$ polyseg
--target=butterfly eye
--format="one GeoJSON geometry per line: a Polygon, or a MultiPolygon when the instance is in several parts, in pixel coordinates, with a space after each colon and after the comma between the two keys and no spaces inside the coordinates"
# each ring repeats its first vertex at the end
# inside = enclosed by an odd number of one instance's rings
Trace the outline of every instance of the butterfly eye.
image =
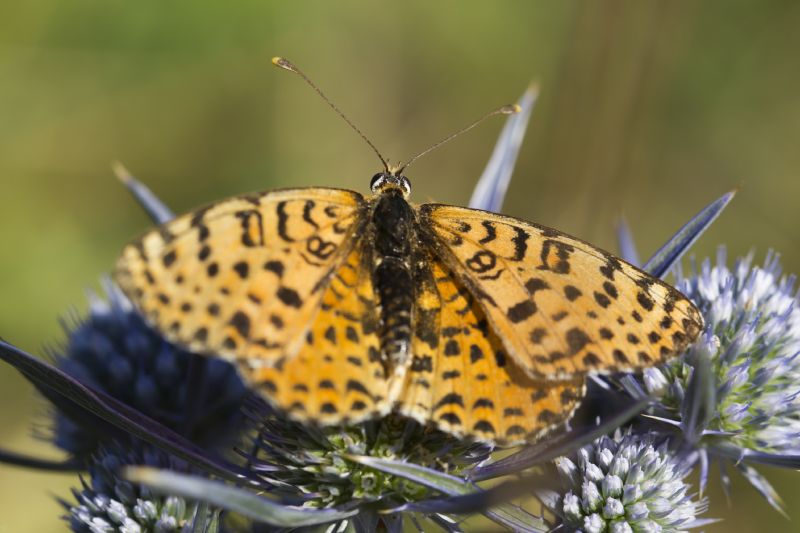
{"type": "Polygon", "coordinates": [[[411,191],[411,185],[409,180],[404,176],[400,176],[400,184],[404,194],[406,197],[410,195],[411,191]]]}
{"type": "Polygon", "coordinates": [[[373,192],[377,192],[377,190],[382,183],[386,176],[382,173],[376,173],[372,178],[370,182],[370,188],[373,192]]]}

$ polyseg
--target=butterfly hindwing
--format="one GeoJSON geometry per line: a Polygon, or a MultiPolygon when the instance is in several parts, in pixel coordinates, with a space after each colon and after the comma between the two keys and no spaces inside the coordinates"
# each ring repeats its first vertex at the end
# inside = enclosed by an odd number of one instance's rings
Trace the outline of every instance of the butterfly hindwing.
{"type": "Polygon", "coordinates": [[[318,310],[332,271],[347,258],[363,218],[363,198],[355,192],[333,189],[309,188],[277,191],[228,199],[180,217],[149,232],[125,248],[116,266],[115,277],[118,284],[151,323],[169,339],[197,352],[233,360],[244,360],[260,364],[271,364],[296,352],[304,342],[305,334],[318,310]]]}
{"type": "Polygon", "coordinates": [[[702,317],[690,301],[670,286],[615,257],[582,241],[553,230],[516,219],[482,211],[428,203],[420,208],[421,227],[428,233],[427,240],[469,289],[485,312],[496,335],[501,339],[509,354],[531,377],[552,380],[568,380],[593,372],[631,371],[656,364],[685,349],[702,330],[702,317]]]}
{"type": "Polygon", "coordinates": [[[362,240],[334,274],[324,293],[318,313],[313,317],[303,345],[294,357],[285,359],[274,365],[244,368],[242,373],[263,392],[266,399],[298,421],[311,420],[324,425],[352,423],[387,414],[398,391],[396,386],[391,386],[380,361],[380,342],[377,331],[379,326],[372,280],[371,257],[366,241],[362,240]]]}
{"type": "Polygon", "coordinates": [[[484,313],[471,294],[432,252],[428,251],[415,276],[417,295],[413,357],[398,411],[423,423],[430,420],[441,429],[460,437],[470,437],[503,445],[513,445],[534,440],[569,418],[583,395],[583,382],[550,382],[532,379],[512,360],[507,357],[505,348],[489,326],[484,313]]]}

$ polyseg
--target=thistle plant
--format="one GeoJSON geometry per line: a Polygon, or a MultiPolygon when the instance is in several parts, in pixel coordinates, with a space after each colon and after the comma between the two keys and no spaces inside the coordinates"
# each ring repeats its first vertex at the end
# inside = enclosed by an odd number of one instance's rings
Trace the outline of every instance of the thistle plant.
{"type": "Polygon", "coordinates": [[[248,459],[251,466],[272,489],[273,494],[283,494],[288,498],[301,498],[306,507],[324,508],[357,502],[366,503],[387,500],[398,502],[416,501],[433,495],[434,491],[426,487],[358,463],[356,457],[370,457],[384,460],[408,462],[454,475],[461,474],[468,467],[488,459],[492,450],[488,445],[460,440],[395,415],[370,422],[344,428],[310,428],[290,421],[269,409],[261,408],[253,414],[253,418],[260,421],[261,426],[248,459]]]}
{"type": "MultiPolygon", "coordinates": [[[[67,340],[64,347],[52,355],[57,368],[97,390],[110,394],[148,417],[176,430],[203,448],[225,450],[237,443],[246,421],[242,408],[250,395],[234,369],[222,361],[206,359],[170,344],[149,327],[115,286],[105,281],[107,299],[91,294],[88,316],[67,330],[67,340]]],[[[116,429],[111,425],[73,407],[69,402],[55,401],[52,410],[52,442],[88,470],[88,479],[81,478],[82,490],[73,490],[74,502],[61,501],[68,510],[67,518],[73,531],[100,532],[120,530],[129,533],[144,531],[180,531],[195,518],[196,513],[214,513],[180,497],[155,494],[147,488],[137,486],[120,477],[123,466],[142,465],[180,471],[189,471],[187,464],[116,429]]]]}
{"type": "MultiPolygon", "coordinates": [[[[67,330],[67,340],[64,347],[54,352],[53,358],[57,367],[95,389],[112,395],[150,418],[176,430],[204,448],[225,449],[236,443],[238,432],[244,421],[241,407],[250,394],[233,368],[223,361],[204,358],[186,351],[166,341],[147,325],[130,303],[114,285],[105,280],[106,298],[91,294],[88,316],[67,330]]],[[[88,457],[113,433],[115,440],[125,439],[125,433],[115,433],[112,427],[100,421],[87,422],[85,414],[59,408],[57,403],[53,413],[53,442],[61,449],[77,457],[88,457]]]]}
{"type": "Polygon", "coordinates": [[[603,437],[582,448],[570,457],[562,457],[555,460],[555,467],[562,485],[561,492],[550,491],[541,493],[542,502],[561,519],[563,526],[589,533],[612,532],[617,533],[667,531],[679,531],[703,525],[708,522],[695,518],[705,510],[707,504],[702,500],[695,499],[684,479],[690,471],[690,467],[671,452],[666,442],[659,444],[652,434],[617,433],[612,437],[603,437]]]}
{"type": "MultiPolygon", "coordinates": [[[[797,402],[800,331],[793,277],[781,278],[776,256],[771,255],[760,269],[745,257],[728,270],[723,255],[713,267],[708,261],[686,275],[677,272],[677,287],[698,305],[708,330],[687,352],[666,366],[643,373],[590,381],[590,394],[570,426],[542,441],[500,458],[490,446],[462,440],[397,415],[345,427],[322,428],[292,421],[248,391],[229,364],[196,356],[169,343],[148,326],[115,287],[107,282],[105,298],[92,296],[88,316],[70,327],[63,347],[54,353],[54,366],[0,340],[0,358],[14,366],[53,404],[50,440],[69,455],[61,464],[0,450],[0,460],[27,466],[84,472],[71,500],[62,499],[72,531],[287,531],[326,525],[329,531],[428,530],[434,526],[445,531],[484,530],[487,524],[463,520],[487,520],[513,531],[681,531],[702,526],[707,503],[685,480],[699,464],[703,489],[709,456],[737,460],[737,466],[775,503],[778,498],[751,464],[760,462],[797,467],[797,402]],[[525,496],[538,497],[545,511],[514,502],[525,496]],[[621,406],[606,413],[605,405],[621,406]]],[[[509,118],[469,206],[499,211],[537,92],[531,88],[519,102],[522,112],[509,118]]],[[[704,208],[641,267],[656,277],[664,277],[732,199],[730,193],[704,208]]],[[[173,213],[146,187],[119,166],[117,174],[157,223],[167,222],[173,213]]],[[[631,238],[622,239],[623,257],[638,264],[631,238]]]]}
{"type": "Polygon", "coordinates": [[[659,401],[654,414],[659,422],[678,428],[683,438],[693,446],[694,457],[702,462],[705,475],[709,458],[721,460],[729,459],[774,506],[780,507],[780,499],[763,476],[742,460],[781,466],[797,464],[800,457],[800,360],[800,313],[794,276],[783,276],[778,255],[770,252],[761,266],[754,265],[752,254],[737,260],[729,267],[725,247],[720,247],[715,262],[706,259],[687,274],[677,271],[677,287],[694,301],[705,317],[706,331],[702,339],[682,358],[660,368],[647,369],[640,380],[644,390],[659,401]]]}
{"type": "Polygon", "coordinates": [[[74,503],[61,500],[68,511],[67,519],[72,531],[90,533],[118,531],[126,533],[138,533],[148,531],[163,533],[183,531],[187,524],[191,524],[202,509],[197,503],[187,502],[183,498],[156,494],[146,487],[138,486],[118,476],[120,469],[127,465],[146,465],[178,471],[188,470],[188,465],[154,448],[138,443],[132,443],[126,446],[112,445],[101,445],[90,462],[88,469],[88,480],[81,478],[82,488],[73,490],[74,503]]]}

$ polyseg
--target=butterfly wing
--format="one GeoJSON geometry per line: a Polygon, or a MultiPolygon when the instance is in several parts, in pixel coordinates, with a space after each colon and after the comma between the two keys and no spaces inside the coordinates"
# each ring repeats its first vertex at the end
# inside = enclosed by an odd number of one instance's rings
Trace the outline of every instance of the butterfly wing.
{"type": "Polygon", "coordinates": [[[305,341],[306,334],[321,306],[324,294],[334,272],[347,258],[357,240],[362,223],[363,199],[358,193],[335,189],[310,188],[268,192],[229,199],[180,217],[149,232],[125,248],[116,266],[115,277],[118,284],[149,321],[169,339],[196,352],[241,362],[241,366],[271,365],[296,353],[305,341]]]}
{"type": "Polygon", "coordinates": [[[417,301],[412,361],[399,407],[400,412],[423,423],[431,420],[441,429],[459,437],[470,436],[479,440],[508,446],[535,440],[565,421],[571,416],[583,395],[583,379],[576,382],[552,382],[532,379],[512,360],[507,358],[504,346],[487,322],[485,314],[472,295],[439,259],[431,256],[420,262],[416,275],[417,301]]]}
{"type": "Polygon", "coordinates": [[[322,297],[320,309],[313,319],[303,345],[294,357],[274,365],[245,368],[244,373],[249,382],[256,384],[265,394],[266,399],[283,410],[294,420],[312,420],[323,425],[332,424],[355,423],[388,413],[399,390],[387,381],[380,357],[380,343],[377,332],[379,324],[372,280],[372,264],[368,240],[364,239],[349,255],[347,259],[335,272],[322,297]]]}
{"type": "Polygon", "coordinates": [[[590,372],[632,371],[657,364],[686,348],[701,331],[703,322],[700,313],[689,300],[672,287],[608,253],[560,232],[513,218],[477,210],[429,203],[420,207],[421,227],[444,262],[455,271],[478,302],[510,355],[531,377],[554,380],[569,380],[590,372]]]}

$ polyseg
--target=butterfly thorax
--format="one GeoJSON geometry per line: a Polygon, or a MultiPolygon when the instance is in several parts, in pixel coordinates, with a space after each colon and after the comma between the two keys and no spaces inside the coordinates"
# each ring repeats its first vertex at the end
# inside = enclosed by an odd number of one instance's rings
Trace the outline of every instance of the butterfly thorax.
{"type": "Polygon", "coordinates": [[[408,359],[408,355],[412,332],[412,314],[415,297],[414,284],[412,274],[412,244],[415,239],[415,216],[412,208],[406,201],[402,189],[391,187],[379,193],[374,201],[370,223],[370,229],[373,245],[373,281],[380,305],[380,331],[382,363],[387,376],[391,376],[394,370],[403,366],[408,359]]]}

